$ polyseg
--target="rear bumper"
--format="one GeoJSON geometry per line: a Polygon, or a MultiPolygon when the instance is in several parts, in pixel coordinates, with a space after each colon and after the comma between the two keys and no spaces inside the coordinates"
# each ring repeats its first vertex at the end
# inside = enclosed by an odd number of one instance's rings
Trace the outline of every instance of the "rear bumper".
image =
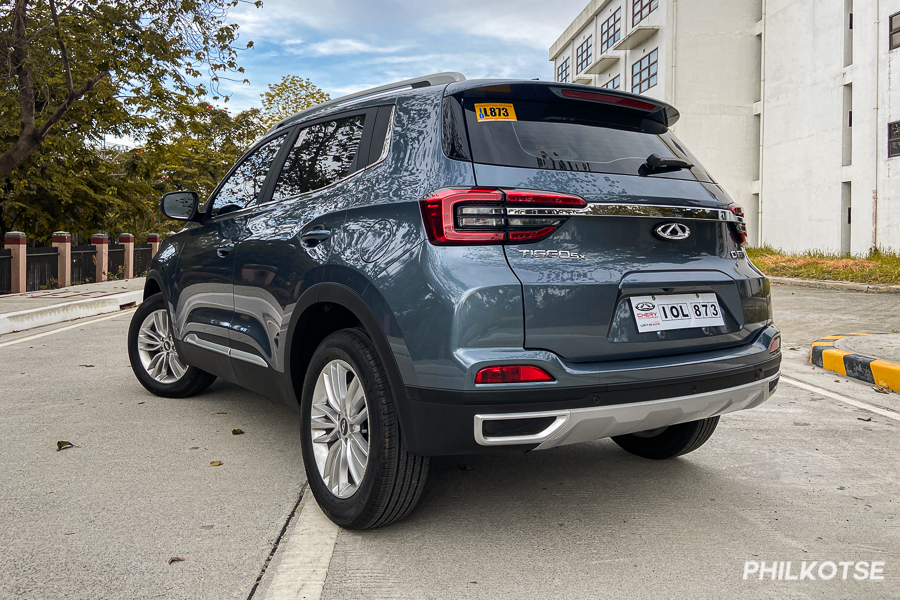
{"type": "MultiPolygon", "coordinates": [[[[450,455],[510,450],[523,451],[544,448],[636,432],[709,417],[758,406],[774,392],[780,371],[781,354],[770,356],[766,353],[753,364],[730,368],[708,363],[706,373],[659,379],[641,379],[639,374],[629,382],[570,387],[530,386],[526,389],[480,390],[443,390],[408,386],[394,391],[408,452],[419,455],[450,455]],[[525,429],[529,435],[494,436],[484,433],[484,423],[489,423],[488,431],[512,419],[541,419],[525,429]]],[[[516,421],[507,431],[514,430],[524,422],[516,421]]]]}
{"type": "Polygon", "coordinates": [[[757,406],[766,401],[775,390],[780,372],[761,381],[713,392],[637,403],[557,411],[508,414],[475,414],[474,419],[474,438],[480,446],[502,446],[526,444],[538,444],[534,449],[540,450],[563,445],[628,434],[686,422],[699,420],[757,406]],[[539,419],[553,416],[554,421],[537,433],[529,435],[489,437],[484,434],[485,424],[494,421],[539,419]]]}

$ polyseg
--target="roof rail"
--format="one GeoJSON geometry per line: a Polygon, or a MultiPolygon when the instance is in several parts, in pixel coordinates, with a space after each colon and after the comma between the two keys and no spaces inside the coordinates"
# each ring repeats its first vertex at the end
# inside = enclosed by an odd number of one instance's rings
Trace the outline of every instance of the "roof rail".
{"type": "Polygon", "coordinates": [[[281,120],[270,129],[267,134],[290,123],[295,121],[305,114],[331,106],[375,95],[397,89],[410,88],[415,89],[466,80],[463,74],[455,72],[442,72],[388,84],[360,91],[318,104],[281,120]]]}

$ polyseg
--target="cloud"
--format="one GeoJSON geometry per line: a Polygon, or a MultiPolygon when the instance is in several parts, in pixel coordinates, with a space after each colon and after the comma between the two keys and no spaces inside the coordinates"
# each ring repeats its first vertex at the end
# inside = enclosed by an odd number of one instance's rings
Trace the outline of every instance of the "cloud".
{"type": "Polygon", "coordinates": [[[321,42],[310,44],[309,50],[313,55],[320,56],[348,55],[353,54],[382,54],[393,53],[404,49],[406,47],[398,45],[384,46],[373,45],[359,40],[351,39],[332,39],[321,42]]]}

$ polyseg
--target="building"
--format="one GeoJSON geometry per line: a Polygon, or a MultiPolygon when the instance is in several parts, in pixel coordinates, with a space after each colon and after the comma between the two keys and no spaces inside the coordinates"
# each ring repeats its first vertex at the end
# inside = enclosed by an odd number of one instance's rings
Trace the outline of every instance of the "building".
{"type": "Polygon", "coordinates": [[[745,210],[753,245],[767,244],[790,251],[815,250],[864,254],[873,246],[900,250],[900,158],[900,118],[900,0],[640,0],[593,0],[550,48],[555,79],[640,93],[669,102],[681,110],[682,118],[672,129],[745,210]]]}

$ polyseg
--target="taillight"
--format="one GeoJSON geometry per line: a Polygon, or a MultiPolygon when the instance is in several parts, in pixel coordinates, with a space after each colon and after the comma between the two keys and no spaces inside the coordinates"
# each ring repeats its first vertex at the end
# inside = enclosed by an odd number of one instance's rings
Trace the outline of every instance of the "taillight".
{"type": "Polygon", "coordinates": [[[466,245],[534,242],[549,236],[569,218],[564,214],[554,214],[553,210],[533,211],[529,209],[581,209],[588,205],[581,197],[565,194],[537,191],[470,188],[470,189],[442,189],[419,202],[427,234],[430,242],[435,245],[466,245]]]}
{"type": "Polygon", "coordinates": [[[735,241],[740,245],[746,245],[748,242],[748,236],[743,209],[740,205],[732,205],[730,208],[731,212],[735,215],[736,219],[733,223],[735,232],[735,241]]]}
{"type": "Polygon", "coordinates": [[[780,351],[781,347],[781,339],[780,335],[776,335],[771,341],[769,345],[768,350],[770,354],[774,354],[780,351]]]}
{"type": "Polygon", "coordinates": [[[478,371],[475,380],[475,384],[525,383],[548,382],[556,381],[553,377],[542,368],[530,365],[500,365],[484,368],[478,371]]]}

